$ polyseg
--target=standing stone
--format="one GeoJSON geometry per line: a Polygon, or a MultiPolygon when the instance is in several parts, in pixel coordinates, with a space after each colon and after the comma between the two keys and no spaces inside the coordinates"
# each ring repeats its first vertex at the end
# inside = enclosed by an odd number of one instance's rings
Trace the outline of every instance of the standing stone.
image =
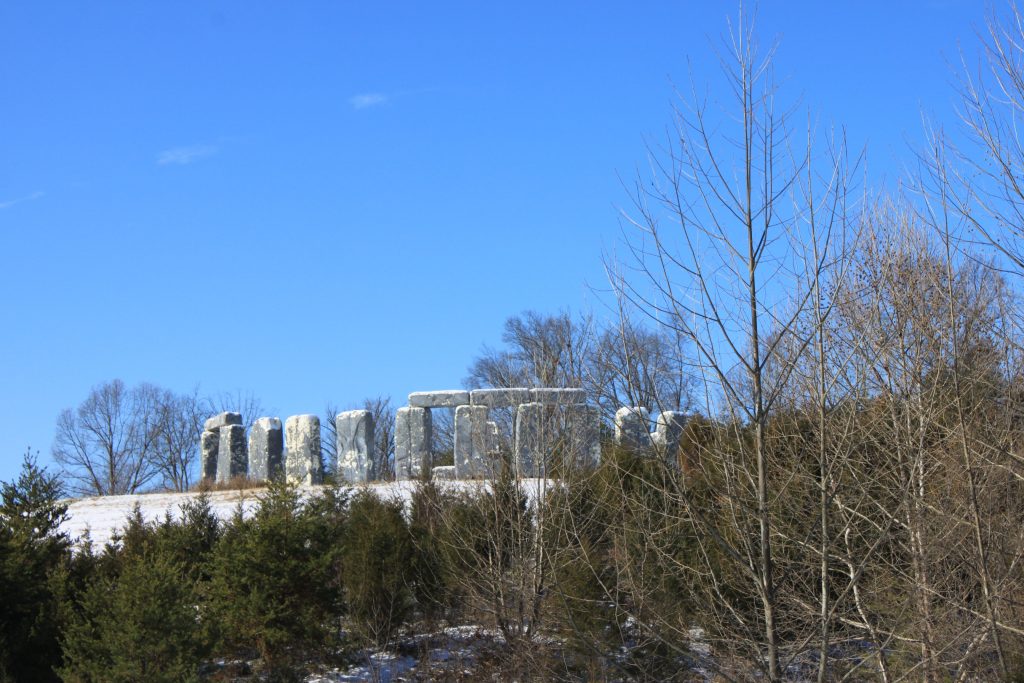
{"type": "Polygon", "coordinates": [[[218,431],[204,430],[201,437],[201,456],[202,478],[206,482],[211,483],[215,481],[217,477],[218,455],[220,435],[218,431]]]}
{"type": "Polygon", "coordinates": [[[440,408],[453,408],[470,403],[470,395],[468,391],[460,390],[443,390],[445,391],[423,392],[414,392],[409,394],[408,399],[410,407],[440,408]]]}
{"type": "Polygon", "coordinates": [[[419,407],[402,407],[397,410],[395,424],[395,480],[418,479],[430,464],[432,433],[432,418],[430,409],[419,407]]]}
{"type": "Polygon", "coordinates": [[[501,434],[497,422],[488,420],[487,425],[488,440],[487,453],[496,455],[500,454],[501,448],[501,434]]]}
{"type": "Polygon", "coordinates": [[[218,462],[217,467],[217,483],[225,483],[235,477],[247,475],[247,459],[245,436],[245,428],[239,424],[229,424],[219,428],[218,462]]]}
{"type": "Polygon", "coordinates": [[[375,434],[373,416],[370,410],[353,410],[340,413],[336,416],[337,467],[336,471],[339,478],[350,484],[364,483],[375,478],[376,465],[375,452],[375,434]]]}
{"type": "Polygon", "coordinates": [[[454,466],[457,479],[464,479],[491,476],[493,467],[488,453],[489,432],[487,423],[488,409],[484,406],[459,405],[455,410],[454,466]]]}
{"type": "Polygon", "coordinates": [[[285,472],[287,481],[301,485],[316,485],[322,483],[322,468],[319,418],[315,415],[298,415],[287,418],[285,425],[285,472]]]}
{"type": "Polygon", "coordinates": [[[470,392],[470,404],[485,406],[490,409],[507,408],[531,401],[531,390],[527,388],[504,388],[500,389],[478,389],[470,392]]]}
{"type": "Polygon", "coordinates": [[[646,407],[622,407],[615,414],[615,436],[616,444],[634,449],[645,449],[650,447],[649,412],[646,407]]]}
{"type": "Polygon", "coordinates": [[[673,411],[663,411],[657,418],[655,431],[651,436],[653,444],[667,464],[673,467],[680,467],[678,451],[682,435],[687,422],[687,417],[685,413],[673,411]]]}
{"type": "Polygon", "coordinates": [[[255,481],[263,481],[275,478],[280,475],[282,468],[282,461],[284,446],[284,439],[281,421],[275,417],[261,417],[254,422],[250,430],[248,452],[248,476],[255,481]]]}
{"type": "Polygon", "coordinates": [[[594,468],[600,464],[601,455],[600,432],[600,410],[594,406],[576,404],[565,406],[566,440],[566,454],[569,465],[584,468],[594,468]]]}
{"type": "Polygon", "coordinates": [[[543,476],[545,460],[545,452],[549,439],[545,438],[545,418],[546,406],[541,403],[525,403],[518,406],[516,413],[515,430],[514,459],[517,477],[532,477],[543,476]]]}
{"type": "Polygon", "coordinates": [[[243,425],[241,414],[236,412],[223,412],[206,420],[204,424],[204,430],[217,432],[222,427],[230,425],[243,425]]]}

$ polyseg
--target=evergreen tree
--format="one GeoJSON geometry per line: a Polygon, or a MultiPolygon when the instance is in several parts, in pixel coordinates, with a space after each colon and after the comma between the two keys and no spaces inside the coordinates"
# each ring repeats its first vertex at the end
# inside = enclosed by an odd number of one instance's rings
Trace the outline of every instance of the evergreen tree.
{"type": "Polygon", "coordinates": [[[51,576],[67,555],[70,543],[66,533],[60,531],[60,526],[67,517],[67,504],[60,502],[62,488],[58,479],[39,466],[30,451],[24,455],[21,473],[16,481],[0,485],[0,594],[3,604],[0,614],[0,681],[40,681],[55,680],[53,668],[60,660],[57,613],[57,598],[51,584],[51,576]]]}

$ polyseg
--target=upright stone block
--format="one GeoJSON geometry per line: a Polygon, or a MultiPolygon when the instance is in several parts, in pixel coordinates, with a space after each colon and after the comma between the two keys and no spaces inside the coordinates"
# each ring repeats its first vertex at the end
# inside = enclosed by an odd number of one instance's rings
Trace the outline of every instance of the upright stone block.
{"type": "Polygon", "coordinates": [[[316,415],[297,415],[287,418],[285,425],[285,474],[288,481],[302,485],[314,485],[322,483],[322,472],[320,430],[320,421],[316,415]]]}
{"type": "Polygon", "coordinates": [[[566,432],[564,440],[566,448],[566,456],[571,466],[586,468],[594,468],[600,464],[601,455],[600,432],[600,410],[594,406],[576,404],[565,406],[565,418],[566,432]]]}
{"type": "Polygon", "coordinates": [[[487,452],[495,456],[499,455],[501,450],[501,433],[497,422],[488,420],[487,424],[488,440],[487,452]]]}
{"type": "Polygon", "coordinates": [[[488,456],[489,435],[488,422],[488,409],[483,406],[462,405],[455,408],[454,468],[457,479],[463,479],[492,476],[492,461],[488,456]]]}
{"type": "Polygon", "coordinates": [[[657,418],[655,431],[651,436],[654,447],[670,466],[679,468],[680,464],[678,453],[680,441],[687,422],[687,417],[685,413],[673,411],[663,411],[657,418]]]}
{"type": "Polygon", "coordinates": [[[514,442],[514,460],[517,477],[533,477],[544,476],[546,453],[550,445],[550,439],[545,428],[546,405],[534,402],[519,405],[516,412],[514,442]]]}
{"type": "Polygon", "coordinates": [[[498,389],[478,389],[470,392],[470,404],[484,406],[490,409],[513,407],[531,401],[531,393],[529,388],[502,388],[498,389]]]}
{"type": "Polygon", "coordinates": [[[223,483],[227,482],[234,477],[247,475],[247,460],[245,430],[241,424],[229,424],[219,428],[218,462],[217,467],[217,483],[223,483]]]}
{"type": "Polygon", "coordinates": [[[339,413],[335,419],[338,458],[336,471],[338,476],[347,483],[353,484],[369,482],[376,477],[375,434],[373,416],[370,410],[355,410],[339,413]]]}
{"type": "Polygon", "coordinates": [[[202,479],[209,483],[216,481],[217,475],[219,443],[220,438],[219,431],[204,430],[201,437],[201,457],[202,479]]]}
{"type": "Polygon", "coordinates": [[[281,420],[275,417],[261,417],[254,422],[250,430],[248,445],[248,474],[251,479],[258,481],[263,481],[275,478],[281,474],[284,445],[284,438],[281,420]]]}
{"type": "Polygon", "coordinates": [[[402,407],[397,410],[395,424],[395,480],[418,479],[430,465],[432,434],[432,417],[429,409],[420,407],[402,407]]]}
{"type": "Polygon", "coordinates": [[[470,403],[470,396],[468,391],[460,390],[443,390],[445,391],[422,392],[414,392],[409,394],[408,398],[410,407],[438,408],[453,408],[470,403]]]}
{"type": "Polygon", "coordinates": [[[559,405],[582,404],[586,402],[586,394],[585,390],[577,388],[535,388],[530,390],[532,402],[548,405],[559,405]]]}
{"type": "Polygon", "coordinates": [[[644,407],[622,407],[615,413],[615,440],[618,445],[636,449],[645,449],[650,447],[651,443],[649,428],[649,410],[644,407]]]}
{"type": "Polygon", "coordinates": [[[230,425],[243,425],[241,414],[236,412],[224,412],[205,420],[204,427],[204,431],[217,431],[222,427],[230,425]]]}

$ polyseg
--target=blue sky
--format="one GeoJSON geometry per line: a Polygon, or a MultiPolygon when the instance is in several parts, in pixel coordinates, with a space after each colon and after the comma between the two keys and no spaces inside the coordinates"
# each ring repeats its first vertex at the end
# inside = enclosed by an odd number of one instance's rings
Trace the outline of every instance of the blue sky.
{"type": "MultiPolygon", "coordinates": [[[[645,161],[645,140],[662,134],[672,118],[673,84],[718,82],[717,47],[737,6],[731,2],[555,3],[228,3],[10,3],[0,4],[0,316],[0,480],[14,477],[26,447],[40,450],[48,463],[56,415],[105,380],[150,381],[175,390],[252,391],[273,414],[320,413],[327,402],[352,406],[368,395],[390,394],[400,406],[409,391],[459,386],[481,344],[498,345],[503,319],[522,310],[605,310],[603,254],[614,254],[620,238],[618,208],[629,202],[620,182],[645,161]]],[[[776,67],[785,100],[812,109],[820,125],[844,125],[852,146],[867,145],[871,182],[893,182],[920,136],[922,112],[953,125],[952,70],[960,48],[974,61],[986,7],[980,2],[834,2],[766,0],[759,7],[760,42],[780,41],[776,67]]]]}

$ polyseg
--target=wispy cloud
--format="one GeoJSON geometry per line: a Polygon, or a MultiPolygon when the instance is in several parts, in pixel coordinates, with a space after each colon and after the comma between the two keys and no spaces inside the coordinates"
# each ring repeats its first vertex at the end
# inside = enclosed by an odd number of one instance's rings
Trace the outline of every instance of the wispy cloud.
{"type": "Polygon", "coordinates": [[[355,95],[349,98],[350,105],[355,109],[363,109],[380,105],[385,103],[389,100],[389,96],[383,93],[376,92],[374,93],[364,93],[355,95]]]}
{"type": "Polygon", "coordinates": [[[186,165],[203,158],[211,156],[219,152],[219,147],[211,145],[193,145],[167,149],[162,151],[158,154],[157,161],[157,165],[186,165]]]}
{"type": "Polygon", "coordinates": [[[45,193],[41,191],[37,191],[25,196],[5,201],[0,201],[0,210],[7,209],[18,204],[37,200],[43,197],[45,193]]]}

